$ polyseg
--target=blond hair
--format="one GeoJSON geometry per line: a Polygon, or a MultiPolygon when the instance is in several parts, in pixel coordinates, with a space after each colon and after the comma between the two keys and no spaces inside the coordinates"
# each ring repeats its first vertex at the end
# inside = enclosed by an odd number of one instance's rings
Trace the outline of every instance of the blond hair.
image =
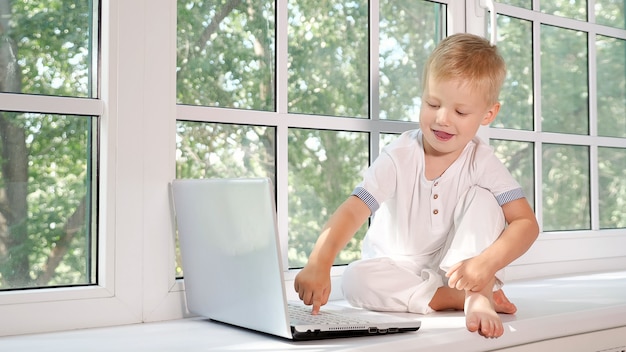
{"type": "Polygon", "coordinates": [[[491,45],[488,40],[472,34],[461,33],[448,36],[440,42],[428,59],[424,69],[422,86],[425,92],[429,79],[440,80],[460,80],[474,89],[479,89],[485,91],[488,103],[497,103],[500,90],[506,75],[506,66],[504,60],[498,51],[495,45],[491,45]]]}

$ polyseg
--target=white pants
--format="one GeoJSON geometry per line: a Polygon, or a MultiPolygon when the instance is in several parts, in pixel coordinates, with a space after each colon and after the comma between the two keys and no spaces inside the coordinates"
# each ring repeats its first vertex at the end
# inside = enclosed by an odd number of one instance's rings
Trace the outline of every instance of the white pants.
{"type": "MultiPolygon", "coordinates": [[[[437,289],[447,283],[446,273],[451,266],[461,261],[478,255],[499,237],[506,225],[502,209],[491,192],[479,187],[473,187],[461,197],[455,209],[453,225],[444,247],[437,254],[412,259],[387,257],[359,260],[350,264],[344,272],[342,286],[344,297],[352,305],[373,310],[407,312],[426,314],[433,311],[429,304],[437,289]]],[[[501,288],[504,278],[504,269],[496,272],[496,283],[494,290],[501,288]]]]}

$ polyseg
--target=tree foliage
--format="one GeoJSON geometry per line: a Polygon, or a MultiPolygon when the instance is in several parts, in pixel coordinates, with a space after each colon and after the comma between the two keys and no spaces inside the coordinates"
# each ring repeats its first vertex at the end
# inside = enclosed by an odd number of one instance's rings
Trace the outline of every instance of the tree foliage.
{"type": "MultiPolygon", "coordinates": [[[[626,41],[602,36],[589,37],[583,32],[542,25],[540,29],[541,47],[541,90],[541,109],[541,131],[583,135],[590,134],[591,124],[590,117],[591,111],[589,77],[588,41],[594,42],[597,51],[596,60],[596,108],[598,118],[597,129],[599,136],[626,138],[626,41]]],[[[494,146],[498,154],[524,187],[527,196],[532,202],[536,186],[542,190],[543,230],[548,231],[591,229],[591,175],[590,171],[591,149],[579,146],[546,144],[542,146],[542,185],[534,185],[534,144],[508,141],[494,141],[494,146]]],[[[508,75],[501,93],[502,107],[497,119],[492,125],[496,127],[525,130],[535,130],[533,75],[533,54],[529,49],[532,42],[531,22],[498,14],[498,47],[507,62],[508,75]]],[[[598,154],[600,227],[605,228],[624,227],[624,215],[618,206],[626,196],[623,178],[618,170],[626,166],[624,152],[602,152],[603,148],[599,148],[598,154]]],[[[576,5],[571,3],[567,6],[559,7],[560,15],[571,16],[577,11],[576,5]]],[[[621,11],[614,6],[612,15],[618,19],[621,11]]],[[[622,1],[621,17],[624,17],[622,1]]]]}
{"type": "MultiPolygon", "coordinates": [[[[445,6],[426,1],[381,1],[377,59],[371,60],[367,0],[296,0],[288,2],[287,48],[287,92],[289,113],[367,119],[374,111],[379,119],[416,121],[420,103],[422,66],[443,33],[445,6]],[[371,90],[379,92],[378,111],[372,110],[371,90]],[[378,65],[378,81],[372,80],[370,64],[378,65]]],[[[0,122],[0,289],[93,282],[90,209],[93,202],[93,144],[97,121],[94,117],[1,111],[0,122]]],[[[268,126],[185,121],[183,115],[177,123],[177,177],[227,177],[268,176],[276,182],[289,182],[289,266],[303,265],[327,217],[349,195],[369,161],[369,136],[365,133],[291,127],[288,131],[288,180],[276,180],[277,151],[276,128],[268,126]]],[[[541,130],[582,136],[596,130],[600,136],[626,138],[626,46],[623,40],[602,36],[588,37],[584,33],[544,25],[541,29],[541,119],[533,117],[535,99],[530,22],[499,15],[500,48],[508,64],[508,76],[501,96],[503,107],[495,127],[532,131],[541,120],[541,130]],[[597,67],[597,108],[591,105],[587,73],[588,67],[597,67]],[[595,66],[589,62],[588,43],[596,45],[595,66]],[[589,115],[596,108],[599,125],[592,126],[589,115]]],[[[176,100],[180,104],[274,112],[277,104],[276,11],[274,1],[240,0],[178,0],[178,16],[176,100]]],[[[0,92],[93,98],[94,87],[91,44],[96,42],[91,1],[35,0],[0,0],[0,92]]],[[[543,184],[534,184],[534,144],[514,141],[494,141],[494,147],[530,195],[541,186],[544,228],[553,230],[584,229],[590,227],[592,148],[568,145],[542,145],[543,184]]],[[[626,155],[623,148],[597,148],[600,222],[603,228],[626,226],[624,211],[626,155]]],[[[620,0],[596,1],[597,21],[620,28],[624,27],[624,2],[620,0]]],[[[541,2],[543,12],[574,18],[581,13],[580,1],[541,2]]],[[[344,264],[358,257],[364,226],[336,262],[344,264]]],[[[530,8],[530,1],[510,0],[509,4],[530,8]]],[[[219,109],[211,109],[209,114],[219,114],[219,109]]]]}
{"type": "MultiPolygon", "coordinates": [[[[0,112],[1,169],[0,188],[0,289],[52,285],[91,283],[91,256],[88,214],[91,184],[91,145],[93,117],[56,115],[23,112],[0,112]]],[[[0,0],[0,64],[0,91],[44,95],[88,97],[91,93],[90,60],[91,5],[88,1],[74,2],[53,0],[47,1],[16,1],[0,0]]]]}
{"type": "MultiPolygon", "coordinates": [[[[289,1],[288,86],[288,105],[291,113],[369,118],[369,69],[367,4],[359,1],[315,1],[289,1]]],[[[288,142],[289,192],[289,258],[291,266],[301,266],[305,261],[326,219],[348,194],[360,179],[360,173],[367,164],[368,140],[357,133],[291,128],[288,142]]],[[[427,56],[434,47],[444,25],[441,21],[439,5],[425,1],[396,1],[381,3],[379,23],[379,83],[379,119],[416,120],[420,94],[422,68],[427,56]]],[[[542,131],[584,135],[589,133],[589,111],[587,38],[580,32],[543,25],[541,71],[542,131]]],[[[543,145],[544,168],[542,190],[543,194],[544,228],[548,230],[590,229],[590,149],[565,145],[543,145]]],[[[524,130],[534,130],[535,86],[533,80],[532,26],[530,22],[499,15],[499,48],[507,61],[508,75],[502,94],[503,109],[494,126],[524,130]]],[[[272,74],[263,70],[264,55],[273,48],[266,40],[267,33],[249,26],[253,22],[250,2],[213,2],[200,29],[179,33],[179,37],[220,27],[224,32],[212,31],[211,42],[199,44],[211,46],[235,37],[239,38],[233,47],[224,47],[225,52],[207,52],[204,61],[208,67],[213,56],[243,58],[248,67],[237,73],[211,66],[213,77],[238,77],[254,71],[272,74]],[[248,38],[257,33],[256,44],[242,49],[242,32],[248,38]],[[253,52],[252,47],[262,47],[264,43],[271,46],[253,52]],[[235,27],[241,29],[239,36],[232,31],[235,27]],[[225,15],[225,9],[231,9],[231,15],[225,15]]],[[[496,151],[523,186],[532,203],[534,195],[534,143],[494,140],[496,151]]],[[[200,105],[254,108],[247,100],[262,97],[262,85],[245,92],[245,99],[237,100],[242,93],[228,91],[234,84],[218,85],[196,83],[192,89],[215,96],[200,105]],[[220,95],[230,95],[228,99],[220,100],[220,95]]],[[[623,106],[623,79],[602,88],[611,93],[601,95],[600,100],[611,99],[615,117],[607,123],[620,125],[623,106]]],[[[600,51],[606,72],[624,72],[620,51],[606,48],[600,51]]],[[[206,75],[185,75],[185,54],[179,47],[179,99],[185,100],[181,94],[190,88],[183,83],[206,75]]],[[[623,162],[620,153],[600,165],[603,179],[614,184],[615,165],[623,162]]],[[[357,257],[363,230],[339,257],[337,263],[348,262],[357,257]]],[[[213,157],[223,164],[210,166],[203,175],[222,176],[232,161],[213,157]]],[[[542,8],[561,16],[571,16],[579,10],[575,5],[547,8],[542,8]]],[[[236,174],[275,175],[270,168],[238,170],[236,174]]],[[[239,144],[245,146],[252,126],[238,126],[239,144]]],[[[219,150],[222,139],[204,139],[201,149],[219,150]]],[[[178,4],[188,9],[206,4],[197,0],[178,4]]],[[[604,201],[601,207],[609,215],[614,206],[604,201]]],[[[188,23],[179,14],[179,27],[192,28],[188,23]]],[[[619,185],[613,185],[618,197],[625,197],[619,185]]],[[[179,138],[196,138],[191,129],[179,138]]],[[[179,174],[188,177],[198,177],[198,174],[179,174]]],[[[271,21],[265,17],[265,29],[271,21]]]]}

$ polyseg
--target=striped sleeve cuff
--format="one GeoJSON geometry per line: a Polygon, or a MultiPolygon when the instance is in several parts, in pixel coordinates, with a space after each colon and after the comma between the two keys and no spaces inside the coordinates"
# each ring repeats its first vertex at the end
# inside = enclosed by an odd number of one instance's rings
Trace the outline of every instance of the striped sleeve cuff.
{"type": "Polygon", "coordinates": [[[522,188],[517,188],[503,193],[495,197],[499,205],[502,206],[507,203],[525,197],[522,188]]]}
{"type": "Polygon", "coordinates": [[[373,214],[378,210],[379,206],[379,204],[373,196],[366,190],[362,187],[356,187],[352,193],[352,194],[360,199],[367,205],[371,212],[371,214],[373,214]]]}

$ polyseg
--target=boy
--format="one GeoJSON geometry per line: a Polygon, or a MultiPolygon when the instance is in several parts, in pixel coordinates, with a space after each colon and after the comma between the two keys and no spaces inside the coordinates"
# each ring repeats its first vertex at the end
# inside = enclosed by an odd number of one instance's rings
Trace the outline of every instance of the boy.
{"type": "Polygon", "coordinates": [[[362,259],[349,265],[344,273],[342,285],[345,299],[353,305],[373,310],[410,312],[426,314],[433,311],[452,309],[464,309],[468,330],[491,338],[501,336],[505,330],[497,313],[515,313],[516,308],[502,292],[502,269],[528,250],[537,237],[539,230],[534,214],[517,183],[487,145],[475,136],[480,126],[492,123],[499,111],[498,95],[506,73],[505,65],[496,48],[483,38],[469,34],[456,34],[444,39],[431,54],[424,70],[422,104],[420,112],[420,129],[406,132],[387,147],[365,173],[363,180],[331,217],[317,241],[306,265],[295,278],[294,287],[305,304],[313,306],[311,314],[317,314],[321,306],[327,303],[330,292],[330,269],[336,256],[368,218],[374,216],[363,243],[362,259]]]}

